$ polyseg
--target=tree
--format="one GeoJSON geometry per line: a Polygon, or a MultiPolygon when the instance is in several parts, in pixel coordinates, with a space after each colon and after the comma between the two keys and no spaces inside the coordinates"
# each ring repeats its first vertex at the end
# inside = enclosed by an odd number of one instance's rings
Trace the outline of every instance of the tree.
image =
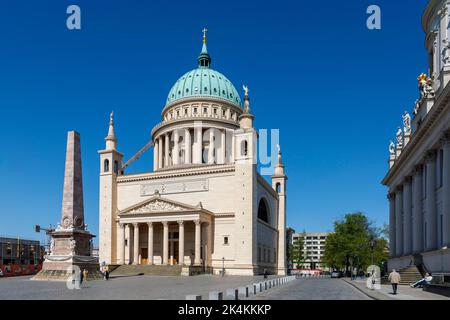
{"type": "Polygon", "coordinates": [[[348,273],[350,266],[360,270],[366,270],[367,267],[373,264],[381,267],[383,263],[388,258],[387,247],[387,241],[381,235],[381,229],[374,227],[373,223],[369,221],[363,213],[355,213],[345,215],[344,219],[334,222],[334,232],[328,236],[325,245],[325,251],[323,261],[329,266],[336,269],[345,269],[348,273]]]}
{"type": "Polygon", "coordinates": [[[299,266],[303,265],[308,258],[304,251],[304,235],[305,233],[299,235],[297,240],[295,241],[291,247],[291,250],[290,255],[292,259],[293,264],[298,268],[299,266]]]}

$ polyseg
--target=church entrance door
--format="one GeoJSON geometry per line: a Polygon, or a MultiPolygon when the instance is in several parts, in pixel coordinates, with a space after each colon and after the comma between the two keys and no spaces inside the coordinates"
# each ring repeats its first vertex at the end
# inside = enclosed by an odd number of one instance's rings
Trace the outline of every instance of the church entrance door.
{"type": "Polygon", "coordinates": [[[141,263],[142,265],[146,265],[148,262],[148,249],[146,248],[141,248],[141,263]]]}

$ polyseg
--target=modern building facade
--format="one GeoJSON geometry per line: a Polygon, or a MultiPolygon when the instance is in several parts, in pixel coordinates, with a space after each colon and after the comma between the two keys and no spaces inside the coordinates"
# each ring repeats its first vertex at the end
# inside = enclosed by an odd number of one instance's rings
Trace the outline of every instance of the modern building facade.
{"type": "Polygon", "coordinates": [[[305,233],[299,233],[293,234],[292,239],[292,246],[297,242],[299,238],[303,238],[303,253],[305,260],[303,264],[299,265],[294,263],[293,266],[294,269],[309,269],[313,270],[320,269],[325,269],[325,265],[321,262],[325,251],[325,243],[327,238],[329,234],[328,232],[321,232],[309,233],[303,232],[305,233]]]}
{"type": "Polygon", "coordinates": [[[411,116],[405,111],[403,115],[403,128],[399,127],[396,134],[396,143],[391,141],[389,148],[389,170],[382,183],[388,187],[389,211],[390,255],[389,268],[402,268],[412,264],[421,265],[428,271],[435,273],[450,273],[450,252],[448,248],[450,241],[450,81],[449,1],[431,0],[427,5],[422,18],[422,24],[425,35],[425,46],[428,54],[429,68],[429,76],[422,74],[418,77],[419,98],[416,102],[411,116]]]}
{"type": "Polygon", "coordinates": [[[113,115],[111,115],[105,150],[100,151],[100,211],[99,251],[100,263],[113,264],[140,264],[179,265],[193,269],[207,269],[219,274],[224,264],[227,274],[252,275],[261,273],[264,269],[271,273],[282,275],[286,273],[286,177],[280,151],[271,181],[267,182],[257,171],[256,147],[258,136],[253,124],[254,116],[250,113],[248,88],[244,86],[244,103],[233,84],[221,73],[212,69],[204,32],[202,51],[197,60],[198,67],[186,73],[177,80],[169,92],[162,114],[162,120],[151,130],[151,141],[142,151],[153,147],[153,171],[139,174],[126,174],[125,170],[130,162],[123,162],[123,154],[118,151],[113,115]]]}
{"type": "Polygon", "coordinates": [[[18,238],[14,238],[0,237],[0,265],[10,265],[14,264],[23,265],[37,265],[42,262],[42,258],[44,253],[39,241],[29,240],[18,238]]]}

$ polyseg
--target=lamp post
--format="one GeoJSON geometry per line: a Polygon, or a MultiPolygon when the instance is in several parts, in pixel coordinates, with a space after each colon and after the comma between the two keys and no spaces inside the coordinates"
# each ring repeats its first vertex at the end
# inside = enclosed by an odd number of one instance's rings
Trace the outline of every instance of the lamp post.
{"type": "Polygon", "coordinates": [[[224,265],[225,259],[223,256],[222,261],[222,277],[224,277],[225,271],[225,266],[224,265]]]}
{"type": "Polygon", "coordinates": [[[371,248],[371,254],[372,254],[371,258],[371,262],[373,262],[370,264],[374,265],[374,252],[375,240],[372,238],[370,242],[371,248]]]}

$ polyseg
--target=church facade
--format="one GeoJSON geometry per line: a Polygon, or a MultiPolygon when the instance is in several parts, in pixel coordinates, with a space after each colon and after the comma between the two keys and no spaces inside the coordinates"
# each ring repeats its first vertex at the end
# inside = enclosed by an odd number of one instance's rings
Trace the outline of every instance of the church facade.
{"type": "Polygon", "coordinates": [[[204,31],[202,52],[198,58],[198,67],[180,77],[169,92],[166,103],[162,111],[162,120],[151,130],[151,141],[142,151],[153,147],[153,171],[139,174],[126,174],[125,170],[130,162],[124,163],[122,154],[118,149],[112,114],[105,149],[100,151],[99,248],[99,262],[108,264],[179,265],[191,270],[205,270],[218,275],[224,267],[226,274],[241,275],[259,274],[266,270],[271,273],[282,275],[286,273],[286,177],[280,151],[270,184],[257,172],[257,132],[253,126],[254,117],[251,112],[248,88],[244,86],[244,99],[243,103],[233,84],[221,73],[211,68],[211,58],[206,47],[206,32],[204,31]]]}
{"type": "Polygon", "coordinates": [[[450,273],[450,194],[450,44],[449,40],[450,30],[449,2],[441,0],[430,0],[423,15],[422,23],[425,34],[425,45],[429,59],[429,76],[423,73],[418,78],[420,95],[414,106],[412,117],[405,111],[403,115],[403,126],[398,128],[396,135],[396,143],[391,141],[389,148],[389,170],[383,181],[384,185],[388,186],[390,250],[389,268],[400,269],[414,264],[433,275],[450,273]]]}

